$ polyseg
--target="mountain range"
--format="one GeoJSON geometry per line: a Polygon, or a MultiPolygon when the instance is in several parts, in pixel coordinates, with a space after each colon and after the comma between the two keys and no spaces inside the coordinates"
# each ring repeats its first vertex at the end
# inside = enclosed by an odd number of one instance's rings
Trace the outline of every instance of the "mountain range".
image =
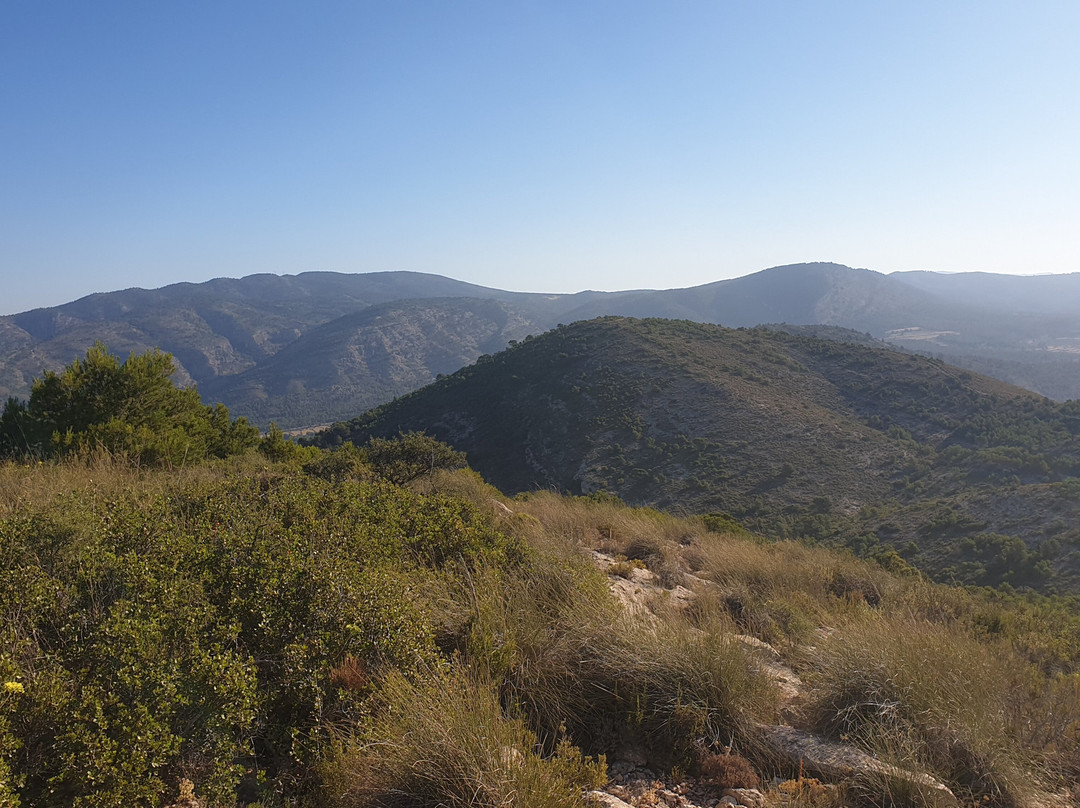
{"type": "Polygon", "coordinates": [[[761,324],[838,326],[1009,381],[1056,400],[1080,398],[1080,319],[1073,314],[1080,299],[1080,274],[1027,277],[913,272],[888,275],[824,262],[776,267],[739,278],[683,289],[548,294],[509,292],[416,272],[349,274],[313,272],[292,276],[261,275],[96,294],[64,305],[0,317],[0,395],[26,398],[33,379],[47,369],[60,369],[99,340],[120,355],[157,347],[173,354],[178,366],[177,382],[197,384],[205,400],[221,402],[264,427],[272,420],[285,427],[309,426],[351,417],[518,341],[564,323],[606,315],[677,318],[741,328],[761,324]]]}

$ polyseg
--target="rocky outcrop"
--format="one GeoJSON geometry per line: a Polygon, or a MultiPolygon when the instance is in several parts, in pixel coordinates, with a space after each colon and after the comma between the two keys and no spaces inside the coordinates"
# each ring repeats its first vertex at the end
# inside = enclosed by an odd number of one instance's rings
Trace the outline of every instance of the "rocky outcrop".
{"type": "Polygon", "coordinates": [[[921,795],[925,804],[933,806],[954,806],[958,804],[955,795],[946,785],[924,773],[909,771],[886,763],[855,747],[829,740],[818,735],[788,726],[759,724],[755,726],[756,739],[767,753],[783,766],[797,769],[828,780],[850,780],[878,786],[887,789],[894,785],[907,791],[915,790],[921,795]]]}

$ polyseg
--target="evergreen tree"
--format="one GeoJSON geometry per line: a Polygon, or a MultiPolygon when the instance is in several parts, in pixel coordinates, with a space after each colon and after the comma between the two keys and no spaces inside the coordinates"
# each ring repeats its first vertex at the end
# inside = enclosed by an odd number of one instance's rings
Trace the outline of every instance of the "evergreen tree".
{"type": "Polygon", "coordinates": [[[243,419],[231,420],[224,405],[203,406],[195,387],[179,388],[171,381],[175,369],[171,355],[157,350],[131,356],[122,362],[100,342],[61,372],[48,371],[33,383],[28,405],[10,398],[0,418],[0,450],[6,454],[52,456],[103,449],[147,464],[183,463],[240,452],[256,443],[258,432],[243,419]]]}

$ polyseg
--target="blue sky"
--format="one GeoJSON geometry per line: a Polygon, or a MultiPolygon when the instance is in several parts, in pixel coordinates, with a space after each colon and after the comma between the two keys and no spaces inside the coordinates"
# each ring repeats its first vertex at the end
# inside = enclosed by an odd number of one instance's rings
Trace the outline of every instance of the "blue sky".
{"type": "Polygon", "coordinates": [[[503,288],[533,291],[689,286],[792,262],[828,260],[885,271],[913,269],[1026,273],[1080,271],[1080,3],[779,0],[638,2],[631,0],[305,2],[155,2],[0,0],[0,314],[58,304],[91,292],[264,272],[417,270],[503,288]]]}

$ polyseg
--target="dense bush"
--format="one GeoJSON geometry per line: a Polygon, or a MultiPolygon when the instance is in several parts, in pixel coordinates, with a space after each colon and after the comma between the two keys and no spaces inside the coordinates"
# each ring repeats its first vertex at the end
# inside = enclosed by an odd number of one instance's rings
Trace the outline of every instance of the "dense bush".
{"type": "Polygon", "coordinates": [[[178,465],[242,452],[256,442],[257,430],[242,419],[231,420],[224,405],[203,406],[195,387],[179,388],[170,380],[175,370],[171,355],[157,351],[132,356],[122,362],[99,343],[59,373],[51,371],[34,381],[28,404],[9,399],[0,418],[0,456],[52,456],[102,450],[144,463],[178,465]]]}
{"type": "Polygon", "coordinates": [[[468,504],[439,495],[421,496],[387,484],[348,483],[335,486],[297,472],[191,484],[162,495],[119,494],[104,499],[73,493],[47,506],[0,521],[0,673],[24,692],[0,695],[0,740],[7,738],[2,759],[28,805],[157,804],[182,776],[195,781],[201,795],[228,804],[239,787],[269,802],[304,793],[312,787],[311,770],[330,741],[332,727],[359,717],[365,690],[345,687],[334,673],[349,659],[376,670],[384,667],[406,673],[437,660],[433,629],[422,605],[422,584],[446,558],[467,566],[516,557],[514,547],[468,504]]]}
{"type": "Polygon", "coordinates": [[[465,454],[423,433],[409,432],[390,439],[371,438],[364,447],[364,454],[377,474],[397,484],[404,484],[441,469],[453,470],[466,467],[465,454]]]}

